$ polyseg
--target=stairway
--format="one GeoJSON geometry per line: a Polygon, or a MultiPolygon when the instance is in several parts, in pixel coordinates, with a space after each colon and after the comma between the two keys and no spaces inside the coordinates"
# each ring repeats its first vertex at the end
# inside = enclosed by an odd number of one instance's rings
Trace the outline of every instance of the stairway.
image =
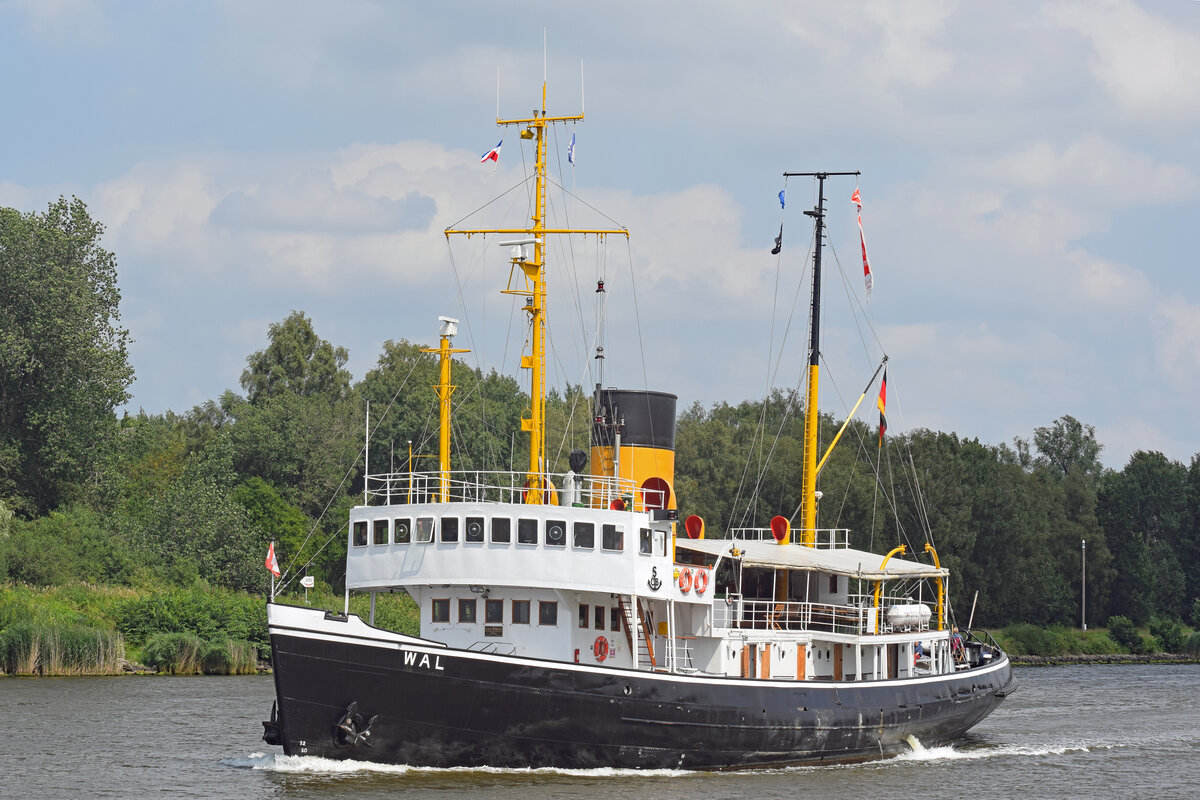
{"type": "Polygon", "coordinates": [[[657,665],[651,640],[653,633],[647,623],[644,607],[639,599],[636,604],[636,615],[633,603],[627,602],[626,596],[619,596],[618,601],[621,614],[624,622],[623,626],[630,649],[635,655],[635,668],[641,668],[642,664],[648,663],[651,669],[655,669],[657,665]]]}

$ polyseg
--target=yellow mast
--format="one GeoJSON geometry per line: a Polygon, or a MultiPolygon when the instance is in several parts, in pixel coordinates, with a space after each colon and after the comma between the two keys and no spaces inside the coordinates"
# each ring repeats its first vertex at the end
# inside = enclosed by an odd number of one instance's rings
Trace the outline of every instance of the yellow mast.
{"type": "MultiPolygon", "coordinates": [[[[802,483],[801,543],[807,546],[816,546],[817,498],[816,494],[818,413],[819,409],[820,315],[822,249],[824,230],[824,197],[823,188],[825,179],[831,176],[860,174],[856,171],[850,172],[785,173],[783,177],[798,176],[817,177],[819,186],[817,208],[803,212],[814,219],[815,233],[810,324],[810,339],[808,369],[808,387],[805,414],[805,429],[804,469],[802,483]]],[[[790,534],[779,543],[787,545],[790,541],[790,534]]]]}
{"type": "Polygon", "coordinates": [[[541,109],[535,109],[530,118],[496,119],[499,126],[522,125],[521,139],[536,139],[535,160],[535,201],[530,226],[526,228],[446,229],[444,234],[523,234],[521,239],[500,244],[513,246],[508,287],[501,293],[526,297],[527,301],[523,309],[529,315],[530,333],[530,354],[521,358],[521,368],[530,370],[530,400],[529,415],[521,419],[521,430],[530,433],[530,448],[526,481],[525,503],[543,503],[546,483],[545,442],[545,369],[546,329],[545,236],[552,234],[622,234],[628,237],[628,230],[610,230],[555,228],[546,228],[546,131],[551,123],[582,121],[585,115],[550,117],[546,111],[546,83],[543,81],[541,109]],[[513,278],[519,273],[525,280],[514,287],[513,278]]]}
{"type": "Polygon", "coordinates": [[[451,339],[457,332],[457,319],[446,317],[439,317],[441,339],[439,348],[422,348],[423,352],[440,354],[440,367],[439,382],[435,387],[439,401],[439,502],[449,502],[450,444],[450,427],[451,395],[456,387],[450,384],[451,372],[452,354],[470,352],[469,349],[455,349],[450,346],[451,339]]]}

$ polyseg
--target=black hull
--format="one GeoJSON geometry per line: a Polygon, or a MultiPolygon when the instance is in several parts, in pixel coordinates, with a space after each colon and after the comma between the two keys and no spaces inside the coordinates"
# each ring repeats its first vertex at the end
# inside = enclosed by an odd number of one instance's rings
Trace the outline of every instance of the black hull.
{"type": "Polygon", "coordinates": [[[287,754],[436,767],[458,766],[664,769],[725,769],[860,761],[907,751],[909,735],[928,746],[951,742],[985,717],[1011,689],[1012,675],[1006,655],[993,665],[946,676],[909,680],[837,683],[695,678],[495,656],[431,646],[386,644],[271,629],[278,708],[277,724],[268,728],[287,754]],[[352,703],[357,703],[359,729],[373,716],[369,736],[354,743],[337,727],[352,703]]]}

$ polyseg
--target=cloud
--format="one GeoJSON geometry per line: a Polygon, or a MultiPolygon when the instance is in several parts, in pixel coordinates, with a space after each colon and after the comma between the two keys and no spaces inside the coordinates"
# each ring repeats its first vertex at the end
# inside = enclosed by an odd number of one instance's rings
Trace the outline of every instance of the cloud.
{"type": "Polygon", "coordinates": [[[1092,46],[1091,69],[1097,81],[1128,117],[1138,122],[1193,122],[1200,117],[1200,36],[1128,0],[1089,0],[1081,2],[1047,6],[1046,13],[1051,20],[1084,36],[1092,46]]]}
{"type": "Polygon", "coordinates": [[[1193,398],[1200,390],[1200,317],[1200,305],[1189,302],[1177,296],[1166,298],[1159,306],[1156,315],[1156,337],[1155,348],[1157,365],[1170,380],[1175,390],[1193,398]]]}
{"type": "Polygon", "coordinates": [[[29,30],[40,39],[63,42],[100,42],[108,38],[110,33],[106,17],[99,3],[94,0],[13,0],[12,5],[25,13],[29,30]]]}

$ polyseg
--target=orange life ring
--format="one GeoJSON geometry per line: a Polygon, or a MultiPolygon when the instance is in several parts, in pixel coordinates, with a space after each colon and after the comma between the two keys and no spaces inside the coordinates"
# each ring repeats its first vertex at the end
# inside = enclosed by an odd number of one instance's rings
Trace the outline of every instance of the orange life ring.
{"type": "Polygon", "coordinates": [[[602,662],[606,659],[609,653],[609,644],[608,639],[604,636],[598,636],[595,640],[593,650],[594,656],[598,662],[602,662]]]}
{"type": "Polygon", "coordinates": [[[709,576],[707,571],[698,569],[695,574],[694,583],[695,591],[697,595],[702,595],[707,589],[709,581],[709,576]]]}
{"type": "Polygon", "coordinates": [[[685,593],[691,590],[692,586],[692,572],[690,569],[685,567],[680,572],[678,580],[680,591],[685,593]]]}

